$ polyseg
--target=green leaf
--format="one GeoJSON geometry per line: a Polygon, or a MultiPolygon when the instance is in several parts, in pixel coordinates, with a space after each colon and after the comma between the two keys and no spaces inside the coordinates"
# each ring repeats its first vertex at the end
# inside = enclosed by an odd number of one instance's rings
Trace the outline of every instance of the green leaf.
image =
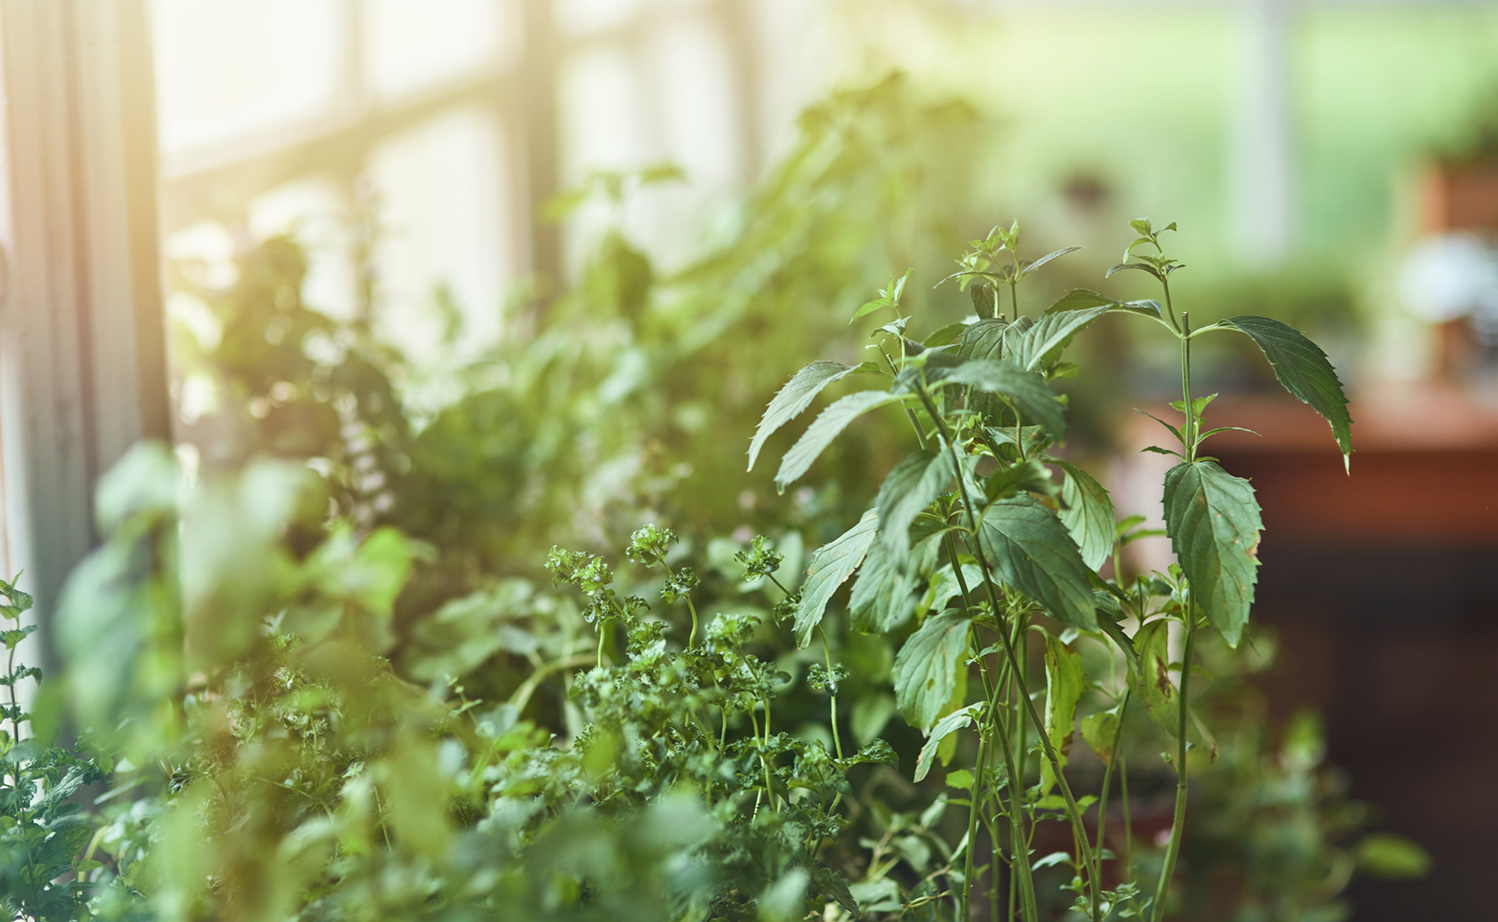
{"type": "Polygon", "coordinates": [[[1111,306],[1098,306],[1087,308],[1065,308],[1059,311],[1054,308],[1039,317],[1031,327],[1015,338],[1013,351],[1010,357],[1015,364],[1030,370],[1054,363],[1064,349],[1079,332],[1109,311],[1111,306]]]}
{"type": "Polygon", "coordinates": [[[941,369],[932,376],[932,384],[965,384],[975,389],[1010,399],[1027,415],[1059,440],[1065,436],[1065,419],[1062,405],[1058,402],[1054,393],[1039,374],[1023,369],[1008,361],[985,359],[973,359],[949,369],[941,369]]]}
{"type": "Polygon", "coordinates": [[[1159,280],[1163,280],[1163,275],[1158,269],[1146,263],[1138,262],[1132,263],[1123,263],[1112,266],[1105,275],[1105,277],[1110,277],[1117,272],[1127,270],[1138,270],[1146,272],[1159,280]]]}
{"type": "Polygon", "coordinates": [[[1057,490],[1050,471],[1044,464],[1033,458],[1021,462],[1000,468],[988,477],[984,484],[984,491],[988,500],[992,501],[1017,495],[1023,492],[1035,492],[1053,496],[1057,490]]]}
{"type": "Polygon", "coordinates": [[[1115,741],[1119,720],[1117,707],[1083,717],[1080,724],[1083,737],[1089,746],[1105,764],[1112,758],[1112,748],[1115,741]]]}
{"type": "Polygon", "coordinates": [[[869,365],[850,366],[830,361],[818,361],[805,366],[785,385],[773,397],[759,423],[750,445],[748,470],[752,470],[758,455],[769,436],[805,410],[822,390],[832,383],[869,365]]]}
{"type": "MultiPolygon", "coordinates": [[[[1058,763],[1064,770],[1074,728],[1076,707],[1087,684],[1081,657],[1071,648],[1054,635],[1047,633],[1045,659],[1047,686],[1047,697],[1044,717],[1045,731],[1056,753],[1058,763]]],[[[1042,761],[1042,780],[1047,790],[1057,781],[1049,759],[1042,761]]]]}
{"type": "Polygon", "coordinates": [[[1055,463],[1067,473],[1061,492],[1062,507],[1057,514],[1078,545],[1083,562],[1094,571],[1100,569],[1112,554],[1115,536],[1115,511],[1108,492],[1088,473],[1067,462],[1059,461],[1055,463]]]}
{"type": "Polygon", "coordinates": [[[852,316],[849,321],[850,324],[859,319],[884,307],[893,307],[893,302],[887,297],[882,297],[865,302],[852,316]]]}
{"type": "Polygon", "coordinates": [[[917,451],[898,464],[885,479],[875,503],[881,539],[886,548],[897,561],[902,560],[910,545],[909,527],[916,517],[941,495],[957,474],[949,453],[926,449],[917,451]]]}
{"type": "Polygon", "coordinates": [[[885,391],[867,390],[845,396],[827,407],[783,458],[774,482],[780,491],[803,475],[822,452],[856,417],[869,410],[896,401],[897,397],[885,391]]]}
{"type": "Polygon", "coordinates": [[[15,648],[20,641],[37,629],[37,625],[28,625],[15,629],[0,631],[0,639],[7,650],[15,648]]]}
{"type": "Polygon", "coordinates": [[[983,319],[967,326],[958,342],[958,355],[970,359],[1003,359],[1005,332],[1010,324],[1006,321],[997,319],[983,319]]]}
{"type": "Polygon", "coordinates": [[[1259,507],[1249,481],[1229,474],[1213,461],[1205,460],[1174,466],[1165,477],[1164,505],[1166,526],[1175,553],[1190,583],[1191,591],[1211,623],[1233,647],[1237,645],[1249,616],[1258,564],[1257,552],[1262,526],[1259,507]]]}
{"type": "Polygon", "coordinates": [[[1350,432],[1352,420],[1347,409],[1347,399],[1335,370],[1322,350],[1307,337],[1280,321],[1258,316],[1240,316],[1219,322],[1216,326],[1237,330],[1249,336],[1261,349],[1272,366],[1279,381],[1290,393],[1311,406],[1330,424],[1336,441],[1344,456],[1344,466],[1350,470],[1350,455],[1352,451],[1350,432]]]}
{"type": "Polygon", "coordinates": [[[886,633],[899,627],[908,620],[915,606],[914,592],[916,580],[892,559],[883,544],[879,543],[872,547],[862,565],[849,602],[852,627],[865,634],[886,633]]]}
{"type": "Polygon", "coordinates": [[[1035,271],[1047,263],[1059,257],[1082,248],[1074,245],[1053,251],[1025,265],[1020,274],[1021,278],[1035,271]]]}
{"type": "Polygon", "coordinates": [[[1359,870],[1375,877],[1405,879],[1425,877],[1429,874],[1433,864],[1432,858],[1420,845],[1403,837],[1387,833],[1375,833],[1362,838],[1356,845],[1356,861],[1359,870]]]}
{"type": "Polygon", "coordinates": [[[952,713],[941,719],[931,730],[918,755],[913,780],[918,783],[927,776],[941,742],[949,735],[972,724],[975,712],[983,707],[982,702],[975,702],[952,713]]]}
{"type": "Polygon", "coordinates": [[[1116,300],[1100,293],[1086,289],[1073,289],[1065,294],[1059,299],[1045,312],[1046,314],[1086,310],[1101,307],[1111,307],[1117,304],[1116,300]]]}
{"type": "Polygon", "coordinates": [[[852,528],[812,554],[794,617],[794,628],[798,646],[804,648],[810,644],[813,632],[820,625],[827,605],[839,586],[847,580],[863,561],[877,534],[877,518],[874,510],[870,508],[852,528]]]}
{"type": "Polygon", "coordinates": [[[1170,659],[1168,651],[1168,619],[1158,618],[1148,622],[1139,629],[1133,640],[1139,659],[1139,667],[1130,672],[1130,681],[1135,698],[1143,704],[1150,719],[1173,738],[1177,738],[1179,729],[1179,689],[1170,676],[1170,659]]]}
{"type": "Polygon", "coordinates": [[[893,682],[897,705],[910,725],[927,732],[947,709],[957,688],[968,640],[970,619],[963,613],[947,611],[930,618],[907,640],[897,656],[893,668],[893,682]]]}
{"type": "Polygon", "coordinates": [[[1000,580],[1018,590],[1064,623],[1087,630],[1096,630],[1098,626],[1088,569],[1082,560],[1076,544],[1057,516],[1034,500],[1022,497],[997,501],[984,510],[979,526],[979,545],[1000,580]]]}
{"type": "Polygon", "coordinates": [[[968,327],[967,323],[955,322],[939,328],[926,337],[922,345],[929,349],[957,343],[968,327]]]}

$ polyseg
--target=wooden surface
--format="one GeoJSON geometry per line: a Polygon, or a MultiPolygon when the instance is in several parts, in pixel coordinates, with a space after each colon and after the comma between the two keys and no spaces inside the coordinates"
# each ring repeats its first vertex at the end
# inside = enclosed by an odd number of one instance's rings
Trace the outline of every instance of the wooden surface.
{"type": "MultiPolygon", "coordinates": [[[[1323,539],[1346,545],[1424,543],[1468,544],[1498,542],[1498,390],[1488,393],[1431,385],[1412,384],[1377,389],[1354,395],[1350,404],[1354,450],[1349,477],[1328,426],[1312,409],[1290,397],[1223,397],[1206,409],[1206,423],[1211,426],[1242,426],[1261,434],[1229,432],[1211,437],[1202,451],[1220,458],[1229,472],[1250,478],[1263,501],[1266,530],[1276,538],[1323,539]]],[[[1140,433],[1140,444],[1155,438],[1155,432],[1140,433]]]]}

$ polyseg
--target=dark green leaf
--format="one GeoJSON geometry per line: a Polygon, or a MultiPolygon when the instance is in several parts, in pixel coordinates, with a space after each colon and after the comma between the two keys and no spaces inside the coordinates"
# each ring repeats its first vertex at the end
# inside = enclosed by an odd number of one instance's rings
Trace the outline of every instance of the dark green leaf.
{"type": "Polygon", "coordinates": [[[1059,311],[1054,308],[1037,319],[1033,325],[1021,335],[1015,338],[1010,358],[1015,364],[1030,370],[1053,363],[1069,343],[1080,331],[1111,310],[1109,306],[1096,306],[1088,308],[1065,308],[1059,311]]]}
{"type": "Polygon", "coordinates": [[[988,477],[984,484],[984,492],[989,501],[1012,497],[1023,492],[1035,492],[1053,496],[1057,489],[1049,469],[1038,460],[1032,458],[1015,464],[1000,468],[988,477]]]}
{"type": "Polygon", "coordinates": [[[1003,353],[1005,331],[1009,325],[1007,321],[995,319],[984,319],[967,326],[959,340],[958,353],[961,357],[972,359],[1003,359],[1003,353]]]}
{"type": "Polygon", "coordinates": [[[961,337],[968,327],[966,323],[956,322],[937,329],[927,336],[922,345],[927,348],[936,348],[958,342],[961,337]]]}
{"type": "Polygon", "coordinates": [[[1087,630],[1098,628],[1088,571],[1072,538],[1057,516],[1033,499],[1016,498],[994,502],[982,513],[978,539],[985,556],[1000,580],[1016,589],[1063,622],[1087,630]]]}
{"type": "Polygon", "coordinates": [[[773,397],[759,423],[750,445],[748,469],[752,470],[759,453],[769,436],[804,411],[826,386],[850,374],[865,369],[864,365],[850,366],[830,361],[818,361],[805,366],[785,385],[773,397]]]}
{"type": "Polygon", "coordinates": [[[975,359],[942,371],[939,377],[932,375],[932,384],[962,384],[1012,400],[1022,411],[1059,440],[1065,435],[1065,419],[1062,405],[1056,399],[1055,394],[1040,375],[1006,361],[975,359]]]}
{"type": "Polygon", "coordinates": [[[794,618],[794,628],[798,646],[804,648],[810,644],[813,633],[821,622],[827,605],[838,588],[859,567],[876,537],[878,524],[875,510],[867,510],[858,523],[846,532],[812,554],[794,618]]]}
{"type": "Polygon", "coordinates": [[[949,453],[922,449],[909,456],[892,470],[882,485],[875,503],[882,542],[898,562],[903,557],[910,545],[909,527],[916,517],[943,492],[957,474],[949,453]]]}
{"type": "Polygon", "coordinates": [[[1335,439],[1344,456],[1344,465],[1350,469],[1351,440],[1350,435],[1351,418],[1347,408],[1347,399],[1335,370],[1324,353],[1315,343],[1284,323],[1269,318],[1253,316],[1240,316],[1219,322],[1217,326],[1237,330],[1249,336],[1261,349],[1273,368],[1280,383],[1292,394],[1309,405],[1327,420],[1333,431],[1335,439]]]}
{"type": "Polygon", "coordinates": [[[1212,624],[1233,647],[1237,645],[1249,616],[1258,564],[1257,552],[1262,526],[1259,508],[1249,481],[1229,474],[1213,461],[1205,460],[1174,466],[1165,477],[1164,505],[1167,533],[1196,600],[1212,624]]]}
{"type": "Polygon", "coordinates": [[[785,455],[775,479],[777,487],[781,491],[804,474],[821,453],[852,420],[868,410],[893,402],[899,398],[885,391],[867,390],[848,395],[828,406],[818,417],[798,441],[785,455]]]}
{"type": "Polygon", "coordinates": [[[1065,461],[1057,463],[1067,474],[1061,493],[1062,507],[1058,514],[1077,544],[1084,563],[1093,570],[1100,569],[1112,554],[1115,536],[1114,508],[1108,493],[1091,475],[1065,461]]]}
{"type": "Polygon", "coordinates": [[[970,620],[964,613],[948,611],[929,618],[906,642],[897,656],[893,668],[893,681],[898,707],[909,723],[922,731],[928,731],[947,709],[958,686],[958,673],[964,669],[963,661],[968,642],[970,620]]]}

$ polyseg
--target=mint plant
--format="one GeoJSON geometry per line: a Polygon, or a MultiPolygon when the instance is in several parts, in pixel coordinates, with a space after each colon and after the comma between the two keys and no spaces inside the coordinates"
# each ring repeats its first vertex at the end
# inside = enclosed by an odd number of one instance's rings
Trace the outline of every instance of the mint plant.
{"type": "Polygon", "coordinates": [[[1160,283],[1162,300],[1122,301],[1093,291],[1074,290],[1032,318],[1019,307],[1019,282],[1069,249],[1022,259],[1018,224],[973,241],[949,278],[970,295],[977,316],[913,339],[902,299],[910,274],[889,284],[852,319],[887,310],[895,316],[873,332],[878,360],[852,365],[824,361],[805,366],[770,401],[749,448],[751,470],[768,436],[798,416],[833,382],[856,377],[880,382],[830,403],[783,456],[774,482],[781,491],[798,480],[855,419],[878,408],[897,409],[913,433],[915,449],[889,472],[872,505],[852,528],[814,553],[794,606],[797,643],[811,643],[840,584],[857,575],[847,605],[853,628],[869,633],[906,635],[892,669],[897,704],[908,721],[927,735],[914,772],[918,781],[952,753],[957,734],[976,735],[976,757],[947,783],[966,793],[967,824],[947,874],[958,920],[972,919],[975,886],[987,874],[993,916],[1005,905],[1028,922],[1039,918],[1036,870],[1056,864],[1070,869],[1075,911],[1096,922],[1112,916],[1163,919],[1185,828],[1190,761],[1212,749],[1210,733],[1189,707],[1196,633],[1212,630],[1233,647],[1245,637],[1254,590],[1261,519],[1252,487],[1201,451],[1209,437],[1231,427],[1206,428],[1203,415],[1214,396],[1193,393],[1192,341],[1211,332],[1241,332],[1260,346],[1282,386],[1326,418],[1345,461],[1351,457],[1350,419],[1340,381],[1324,353],[1301,333],[1274,319],[1244,315],[1197,328],[1173,303],[1170,277],[1184,266],[1164,252],[1160,231],[1141,219],[1116,271],[1139,271],[1160,283]],[[1146,535],[1137,516],[1119,521],[1106,488],[1059,451],[1066,435],[1066,403],[1052,385],[1081,371],[1062,357],[1077,334],[1110,312],[1157,322],[1179,343],[1181,399],[1171,404],[1180,422],[1159,421],[1173,441],[1151,449],[1177,458],[1163,482],[1163,517],[1175,560],[1164,572],[1126,576],[1120,562],[1123,546],[1146,535]],[[1107,803],[1115,775],[1126,786],[1122,738],[1131,704],[1174,740],[1174,752],[1163,754],[1178,779],[1169,838],[1155,879],[1141,879],[1132,860],[1104,871],[1117,857],[1106,847],[1107,803]],[[1083,699],[1105,703],[1081,721],[1082,736],[1107,766],[1099,792],[1079,797],[1066,768],[1083,699]],[[1030,854],[1037,824],[1055,817],[1069,824],[1072,848],[1036,859],[1030,854]],[[1096,650],[1124,662],[1124,681],[1087,667],[1096,650]],[[1043,638],[1044,694],[1029,667],[1031,635],[1043,638]]]}

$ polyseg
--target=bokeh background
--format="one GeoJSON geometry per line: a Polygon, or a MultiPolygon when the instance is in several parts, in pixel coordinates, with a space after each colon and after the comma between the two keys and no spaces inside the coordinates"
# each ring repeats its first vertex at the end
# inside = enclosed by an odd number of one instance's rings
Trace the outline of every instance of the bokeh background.
{"type": "MultiPolygon", "coordinates": [[[[844,318],[886,278],[913,268],[918,310],[956,320],[968,310],[959,293],[932,289],[966,240],[1018,218],[1031,254],[1081,244],[1042,285],[1133,294],[1132,280],[1104,280],[1136,217],[1179,224],[1173,253],[1190,265],[1177,289],[1197,318],[1265,313],[1303,328],[1326,347],[1351,391],[1355,447],[1350,479],[1311,411],[1264,395],[1265,375],[1230,351],[1205,359],[1217,422],[1264,432],[1220,443],[1227,466],[1253,478],[1266,512],[1259,617],[1280,654],[1262,686],[1274,721],[1311,706],[1326,724],[1328,756],[1387,828],[1419,841],[1435,859],[1420,883],[1355,882],[1355,919],[1485,919],[1498,816],[1498,698],[1487,679],[1498,665],[1491,585],[1498,557],[1498,4],[1434,0],[1135,0],[153,0],[100,13],[86,4],[4,12],[12,185],[9,230],[23,303],[40,256],[26,256],[54,194],[88,211],[118,188],[133,236],[131,271],[79,256],[76,287],[54,283],[50,295],[93,305],[94,321],[63,328],[40,306],[51,349],[108,359],[115,345],[98,299],[124,276],[135,285],[131,388],[109,393],[75,367],[39,398],[21,363],[38,345],[11,346],[4,421],[7,571],[39,560],[44,583],[93,539],[82,504],[113,443],[95,435],[73,489],[46,479],[71,444],[47,426],[48,406],[96,435],[104,419],[165,420],[190,471],[234,466],[255,451],[310,458],[344,485],[343,511],[460,550],[404,602],[411,612],[452,597],[477,573],[533,573],[552,537],[614,543],[643,507],[706,535],[747,529],[864,502],[891,449],[856,443],[832,460],[843,487],[777,501],[767,471],[741,471],[756,413],[780,382],[811,357],[858,355],[844,318]],[[49,65],[45,41],[25,53],[32,26],[78,39],[120,66],[114,77],[74,69],[56,132],[28,131],[17,95],[49,65]],[[96,126],[90,85],[118,94],[96,126]],[[83,160],[55,159],[63,135],[83,160]],[[73,544],[39,534],[47,517],[73,544]]],[[[1110,421],[1169,400],[1169,365],[1119,327],[1100,325],[1079,390],[1125,412],[1080,420],[1082,450],[1112,460],[1119,508],[1157,514],[1138,452],[1148,431],[1110,421]]],[[[107,224],[97,216],[70,228],[80,241],[107,224]]]]}

